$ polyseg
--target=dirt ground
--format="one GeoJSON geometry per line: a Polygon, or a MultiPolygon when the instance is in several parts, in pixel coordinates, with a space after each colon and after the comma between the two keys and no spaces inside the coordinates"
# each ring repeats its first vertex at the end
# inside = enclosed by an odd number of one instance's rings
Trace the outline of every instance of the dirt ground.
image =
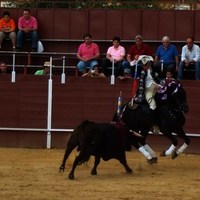
{"type": "Polygon", "coordinates": [[[73,160],[77,153],[73,152],[67,162],[65,173],[59,173],[58,169],[61,163],[64,153],[64,149],[28,149],[0,148],[0,199],[3,200],[87,200],[172,200],[200,200],[200,155],[190,154],[185,154],[181,155],[174,160],[169,157],[159,157],[158,163],[154,165],[149,165],[146,161],[144,157],[135,151],[127,152],[127,160],[129,165],[133,170],[134,174],[126,174],[124,169],[118,161],[113,159],[107,162],[102,161],[98,168],[98,176],[89,175],[93,164],[93,158],[86,164],[77,167],[74,180],[68,180],[68,174],[73,160]]]}

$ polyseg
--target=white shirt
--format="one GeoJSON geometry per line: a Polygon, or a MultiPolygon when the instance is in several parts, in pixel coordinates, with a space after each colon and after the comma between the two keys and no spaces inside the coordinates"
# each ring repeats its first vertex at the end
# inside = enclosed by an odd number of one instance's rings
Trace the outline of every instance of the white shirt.
{"type": "Polygon", "coordinates": [[[187,60],[189,61],[193,60],[197,62],[198,61],[200,60],[200,49],[198,45],[193,44],[193,46],[191,50],[189,50],[187,45],[183,46],[182,51],[181,57],[181,61],[187,60]]]}
{"type": "Polygon", "coordinates": [[[125,56],[125,48],[123,46],[119,45],[118,48],[116,48],[113,46],[109,47],[107,51],[107,54],[111,55],[112,58],[118,61],[119,60],[123,57],[125,56]]]}
{"type": "Polygon", "coordinates": [[[154,82],[153,78],[151,74],[151,69],[147,69],[147,76],[145,82],[145,87],[147,88],[151,87],[151,86],[154,82]]]}

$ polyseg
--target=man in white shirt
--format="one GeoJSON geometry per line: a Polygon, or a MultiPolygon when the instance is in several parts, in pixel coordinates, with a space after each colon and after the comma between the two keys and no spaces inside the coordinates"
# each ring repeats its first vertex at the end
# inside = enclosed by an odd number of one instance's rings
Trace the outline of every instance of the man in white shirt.
{"type": "Polygon", "coordinates": [[[200,67],[199,63],[200,57],[200,49],[198,45],[194,44],[194,41],[192,37],[188,37],[186,40],[186,46],[185,44],[182,48],[181,59],[180,65],[179,63],[178,74],[177,79],[180,80],[183,78],[184,73],[184,69],[190,69],[194,68],[195,70],[195,78],[196,80],[200,80],[200,67]]]}

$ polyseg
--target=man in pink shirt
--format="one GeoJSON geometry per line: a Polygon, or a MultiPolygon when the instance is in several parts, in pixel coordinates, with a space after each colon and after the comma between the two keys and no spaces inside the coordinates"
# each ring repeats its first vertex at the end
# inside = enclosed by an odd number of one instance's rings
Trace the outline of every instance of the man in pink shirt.
{"type": "Polygon", "coordinates": [[[123,76],[123,72],[122,61],[124,60],[125,54],[125,49],[124,47],[120,45],[120,37],[115,36],[113,39],[113,46],[109,47],[107,51],[106,58],[107,59],[103,60],[102,66],[102,70],[105,75],[106,73],[106,76],[111,75],[111,73],[109,73],[108,68],[112,67],[114,63],[114,74],[116,77],[119,76],[123,76]]]}
{"type": "Polygon", "coordinates": [[[79,46],[77,56],[80,61],[79,61],[77,65],[77,69],[83,74],[86,73],[86,69],[87,67],[91,69],[92,71],[95,66],[98,66],[98,63],[96,59],[100,57],[100,55],[99,48],[97,44],[92,42],[92,37],[90,34],[86,34],[83,36],[84,42],[79,46]]]}
{"type": "Polygon", "coordinates": [[[38,27],[38,24],[36,18],[32,16],[31,15],[30,9],[24,9],[23,14],[24,15],[20,17],[18,21],[18,25],[17,42],[16,49],[19,50],[20,50],[23,44],[23,41],[26,39],[30,39],[31,41],[32,51],[37,51],[38,35],[37,31],[38,27]]]}

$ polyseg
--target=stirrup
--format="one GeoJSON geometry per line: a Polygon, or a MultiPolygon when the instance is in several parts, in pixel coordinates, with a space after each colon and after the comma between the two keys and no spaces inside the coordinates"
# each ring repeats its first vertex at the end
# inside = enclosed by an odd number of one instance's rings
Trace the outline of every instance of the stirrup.
{"type": "Polygon", "coordinates": [[[134,98],[134,102],[137,103],[141,103],[143,99],[143,97],[142,96],[138,96],[134,98]]]}

